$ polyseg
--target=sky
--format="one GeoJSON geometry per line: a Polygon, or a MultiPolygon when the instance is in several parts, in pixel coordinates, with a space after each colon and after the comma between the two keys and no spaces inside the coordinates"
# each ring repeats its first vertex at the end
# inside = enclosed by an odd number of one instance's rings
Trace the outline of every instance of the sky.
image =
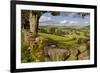
{"type": "Polygon", "coordinates": [[[41,26],[44,25],[42,26],[49,25],[57,25],[55,26],[59,25],[57,26],[63,26],[76,25],[80,25],[84,26],[85,25],[89,25],[90,23],[90,15],[88,15],[84,18],[80,17],[81,16],[76,15],[76,12],[60,12],[60,15],[56,16],[53,16],[49,13],[45,13],[40,17],[39,22],[41,26]]]}

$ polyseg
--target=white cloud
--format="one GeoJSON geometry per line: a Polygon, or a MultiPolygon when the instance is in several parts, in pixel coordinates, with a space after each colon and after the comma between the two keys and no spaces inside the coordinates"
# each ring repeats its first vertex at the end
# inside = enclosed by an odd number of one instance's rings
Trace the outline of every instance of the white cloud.
{"type": "Polygon", "coordinates": [[[59,22],[62,24],[69,22],[66,20],[64,20],[59,22]]]}
{"type": "Polygon", "coordinates": [[[51,17],[45,16],[41,16],[39,20],[40,22],[44,21],[48,21],[51,20],[51,17]]]}
{"type": "Polygon", "coordinates": [[[80,21],[73,20],[67,21],[69,20],[64,20],[59,22],[62,24],[66,24],[64,23],[72,24],[76,24],[74,25],[78,24],[81,24],[80,21]]]}
{"type": "Polygon", "coordinates": [[[87,21],[83,23],[88,24],[90,23],[87,21]]]}
{"type": "Polygon", "coordinates": [[[80,22],[78,21],[69,21],[70,24],[80,24],[80,22]]]}

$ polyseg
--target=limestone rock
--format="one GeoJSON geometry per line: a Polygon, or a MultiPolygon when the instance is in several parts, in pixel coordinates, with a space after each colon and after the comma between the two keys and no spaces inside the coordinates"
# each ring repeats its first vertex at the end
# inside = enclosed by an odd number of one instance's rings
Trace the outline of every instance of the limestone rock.
{"type": "Polygon", "coordinates": [[[89,50],[87,50],[78,55],[78,59],[81,60],[88,60],[90,58],[89,54],[89,50]]]}
{"type": "Polygon", "coordinates": [[[70,48],[69,50],[71,55],[76,56],[78,54],[78,50],[75,48],[70,48]]]}
{"type": "Polygon", "coordinates": [[[26,31],[24,33],[24,41],[25,45],[29,46],[31,41],[32,43],[35,39],[33,36],[32,32],[26,31]]]}
{"type": "Polygon", "coordinates": [[[70,55],[67,60],[77,60],[77,56],[73,55],[70,55]]]}
{"type": "Polygon", "coordinates": [[[78,48],[78,49],[81,53],[86,50],[87,50],[87,46],[84,44],[85,45],[80,45],[78,48]]]}
{"type": "Polygon", "coordinates": [[[61,61],[65,60],[65,58],[69,55],[69,51],[65,49],[55,48],[50,48],[45,51],[46,55],[48,55],[51,61],[61,61]]]}

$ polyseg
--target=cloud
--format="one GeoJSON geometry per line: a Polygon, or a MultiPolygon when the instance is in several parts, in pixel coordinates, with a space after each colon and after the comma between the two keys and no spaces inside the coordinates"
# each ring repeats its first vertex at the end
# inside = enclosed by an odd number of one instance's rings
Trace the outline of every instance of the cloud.
{"type": "Polygon", "coordinates": [[[65,23],[70,24],[76,24],[74,25],[78,24],[82,24],[80,21],[72,20],[67,21],[69,20],[64,20],[59,22],[61,23],[59,24],[67,24],[65,23]]]}
{"type": "Polygon", "coordinates": [[[78,21],[69,21],[69,24],[80,24],[80,22],[78,21]]]}
{"type": "Polygon", "coordinates": [[[74,17],[78,16],[76,12],[61,12],[61,16],[63,16],[74,17]]]}
{"type": "Polygon", "coordinates": [[[67,20],[64,20],[59,22],[62,24],[64,24],[68,22],[67,20]]]}
{"type": "Polygon", "coordinates": [[[87,21],[83,23],[88,24],[90,23],[87,21]]]}
{"type": "Polygon", "coordinates": [[[51,17],[45,16],[40,16],[42,17],[38,20],[41,22],[50,21],[51,19],[51,17]]]}

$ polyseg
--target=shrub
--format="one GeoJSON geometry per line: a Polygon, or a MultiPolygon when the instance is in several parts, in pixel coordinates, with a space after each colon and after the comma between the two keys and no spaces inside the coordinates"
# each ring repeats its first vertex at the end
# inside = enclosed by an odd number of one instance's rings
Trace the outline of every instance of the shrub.
{"type": "Polygon", "coordinates": [[[48,26],[47,29],[47,33],[52,34],[56,33],[55,32],[55,28],[50,26],[48,26]]]}
{"type": "Polygon", "coordinates": [[[45,60],[44,51],[44,46],[46,46],[46,41],[48,40],[42,37],[37,37],[35,41],[31,43],[29,48],[30,50],[30,55],[32,60],[36,62],[41,62],[45,60]]]}

